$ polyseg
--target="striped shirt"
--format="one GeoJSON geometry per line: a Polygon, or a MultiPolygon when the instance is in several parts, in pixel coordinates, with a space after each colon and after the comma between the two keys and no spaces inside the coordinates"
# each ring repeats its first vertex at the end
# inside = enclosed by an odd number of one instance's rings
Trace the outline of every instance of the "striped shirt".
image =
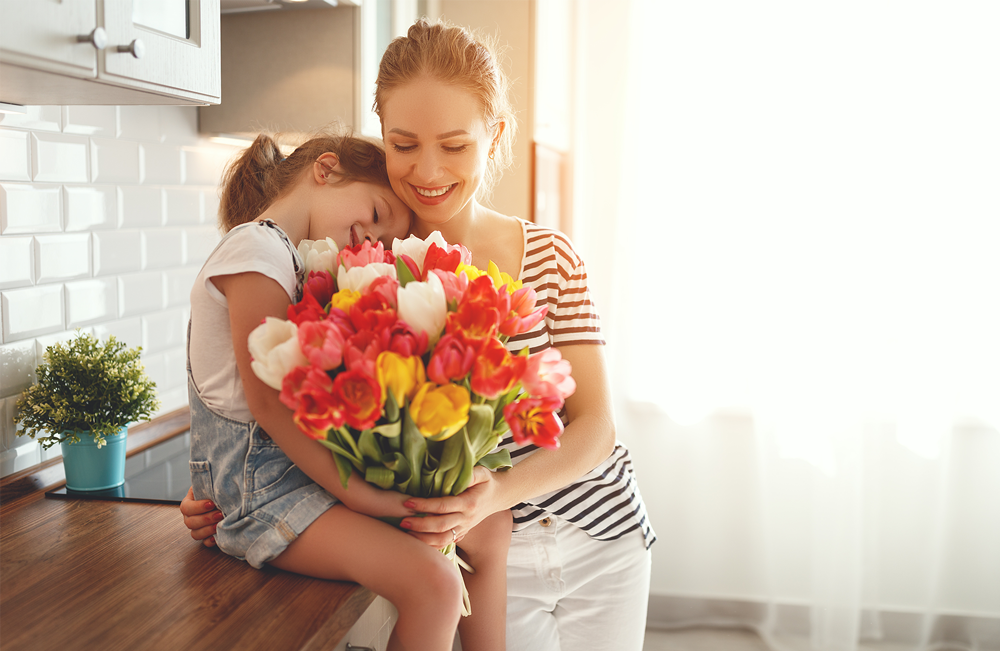
{"type": "MultiPolygon", "coordinates": [[[[590,296],[585,267],[566,236],[557,231],[522,220],[524,251],[519,277],[524,285],[532,287],[537,295],[537,305],[548,305],[548,311],[544,319],[530,331],[512,338],[507,348],[514,352],[528,346],[532,354],[550,347],[578,344],[604,344],[600,326],[600,318],[590,296]]],[[[597,540],[614,540],[636,529],[641,530],[648,548],[655,540],[637,484],[628,450],[617,441],[614,450],[607,460],[569,485],[519,504],[512,509],[515,532],[535,522],[554,515],[575,524],[597,540]]],[[[517,446],[509,432],[500,443],[501,447],[508,449],[515,464],[538,450],[535,445],[517,446]]],[[[565,409],[561,415],[566,423],[565,409]]]]}

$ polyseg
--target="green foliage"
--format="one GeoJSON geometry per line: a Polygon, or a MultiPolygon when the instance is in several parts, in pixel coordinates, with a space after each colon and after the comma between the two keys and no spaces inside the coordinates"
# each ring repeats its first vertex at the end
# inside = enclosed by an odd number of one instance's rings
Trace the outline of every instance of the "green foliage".
{"type": "Polygon", "coordinates": [[[103,346],[94,336],[78,331],[76,338],[66,344],[58,343],[47,347],[43,361],[37,368],[37,382],[26,390],[17,401],[18,414],[14,421],[23,425],[25,434],[35,439],[46,449],[65,440],[74,443],[80,440],[79,433],[91,432],[100,446],[104,445],[106,436],[112,435],[130,423],[148,419],[159,406],[154,383],[147,377],[140,359],[141,347],[129,349],[112,335],[103,346]]]}

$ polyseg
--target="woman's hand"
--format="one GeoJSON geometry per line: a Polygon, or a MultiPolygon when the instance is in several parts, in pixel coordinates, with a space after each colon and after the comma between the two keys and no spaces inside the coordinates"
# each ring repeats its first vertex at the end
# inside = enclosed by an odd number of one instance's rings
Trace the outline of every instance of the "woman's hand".
{"type": "Polygon", "coordinates": [[[189,488],[188,492],[180,504],[180,508],[185,526],[191,530],[191,538],[202,541],[205,546],[210,547],[216,546],[215,535],[218,522],[222,520],[224,516],[210,500],[195,500],[193,494],[193,488],[189,488]]]}
{"type": "Polygon", "coordinates": [[[485,467],[477,466],[474,470],[472,483],[461,495],[436,498],[421,498],[411,497],[404,504],[412,510],[425,515],[421,517],[408,517],[402,520],[400,527],[434,548],[440,549],[453,542],[461,540],[477,524],[494,513],[508,508],[499,503],[499,490],[494,474],[485,467]]]}

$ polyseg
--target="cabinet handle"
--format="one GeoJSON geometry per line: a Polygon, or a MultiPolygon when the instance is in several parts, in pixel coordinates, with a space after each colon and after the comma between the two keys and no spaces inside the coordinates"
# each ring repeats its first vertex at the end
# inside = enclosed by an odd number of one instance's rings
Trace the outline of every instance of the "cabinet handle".
{"type": "Polygon", "coordinates": [[[145,51],[145,45],[141,40],[136,39],[127,45],[118,45],[115,51],[131,53],[134,58],[139,59],[143,58],[145,51]]]}
{"type": "Polygon", "coordinates": [[[102,50],[107,46],[107,35],[105,30],[101,27],[95,27],[89,34],[77,36],[77,42],[90,42],[96,50],[102,50]]]}

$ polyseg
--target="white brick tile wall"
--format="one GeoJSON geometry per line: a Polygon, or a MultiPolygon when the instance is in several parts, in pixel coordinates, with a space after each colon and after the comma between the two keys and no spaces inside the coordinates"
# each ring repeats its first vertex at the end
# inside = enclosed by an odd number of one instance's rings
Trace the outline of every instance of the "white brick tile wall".
{"type": "Polygon", "coordinates": [[[119,186],[118,193],[119,224],[124,228],[134,228],[154,226],[160,226],[164,225],[163,212],[163,189],[156,187],[119,186]]]}
{"type": "Polygon", "coordinates": [[[180,266],[184,264],[184,233],[181,229],[173,228],[159,228],[161,229],[143,231],[144,250],[143,269],[161,269],[180,266]]]}
{"type": "Polygon", "coordinates": [[[220,180],[222,171],[234,152],[232,148],[223,146],[216,147],[184,147],[182,151],[183,167],[185,176],[184,183],[189,184],[217,186],[220,180]]]}
{"type": "Polygon", "coordinates": [[[218,219],[218,212],[220,201],[219,193],[217,188],[201,191],[202,205],[203,203],[202,214],[203,223],[209,224],[217,227],[218,219]]]}
{"type": "Polygon", "coordinates": [[[96,137],[90,139],[92,181],[96,183],[127,183],[136,184],[142,182],[141,146],[136,142],[96,137]]]}
{"type": "Polygon", "coordinates": [[[9,130],[0,128],[0,180],[30,181],[30,151],[29,134],[26,132],[9,130]]]}
{"type": "Polygon", "coordinates": [[[93,243],[94,276],[103,276],[111,274],[134,273],[142,271],[144,243],[142,232],[138,230],[117,230],[113,231],[96,231],[92,233],[93,243]]]}
{"type": "Polygon", "coordinates": [[[56,232],[62,231],[62,204],[59,185],[38,185],[11,183],[0,183],[0,234],[5,235],[56,232]]]}
{"type": "Polygon", "coordinates": [[[64,235],[40,235],[35,237],[35,277],[37,283],[47,283],[91,276],[91,233],[79,233],[64,235]]]}
{"type": "Polygon", "coordinates": [[[24,114],[6,114],[0,113],[0,126],[17,128],[38,131],[60,131],[62,123],[62,106],[26,106],[24,114]]]}
{"type": "Polygon", "coordinates": [[[63,132],[112,138],[117,136],[117,112],[115,106],[63,106],[62,111],[63,132]]]}
{"type": "Polygon", "coordinates": [[[136,315],[163,309],[164,305],[163,277],[161,272],[149,272],[134,274],[118,275],[119,293],[119,316],[123,317],[136,315]]]}
{"type": "Polygon", "coordinates": [[[18,395],[35,381],[36,377],[35,373],[36,361],[35,349],[33,339],[9,344],[0,345],[0,388],[0,399],[18,395]]]}
{"type": "Polygon", "coordinates": [[[93,326],[93,334],[102,341],[107,340],[112,335],[129,347],[133,348],[142,346],[142,321],[141,317],[132,317],[124,319],[100,323],[93,326]]]}
{"type": "Polygon", "coordinates": [[[163,142],[179,144],[198,144],[197,133],[198,129],[197,120],[197,112],[178,106],[160,106],[159,111],[160,131],[163,142]]]}
{"type": "Polygon", "coordinates": [[[180,147],[170,144],[145,143],[140,145],[142,152],[142,159],[144,163],[144,184],[178,185],[182,182],[181,153],[180,147]]]}
{"type": "Polygon", "coordinates": [[[83,136],[34,132],[31,137],[32,179],[37,182],[52,182],[85,183],[90,182],[89,159],[90,142],[88,138],[83,136]]]}
{"type": "Polygon", "coordinates": [[[65,321],[63,284],[54,284],[0,292],[0,304],[2,304],[2,314],[3,343],[14,342],[63,329],[65,321]]]}
{"type": "Polygon", "coordinates": [[[184,345],[186,332],[186,322],[183,309],[173,309],[146,315],[142,317],[143,335],[143,353],[151,353],[162,352],[171,348],[184,345]]]}
{"type": "Polygon", "coordinates": [[[199,266],[190,266],[182,268],[171,269],[164,272],[165,290],[165,303],[169,307],[185,306],[189,304],[190,294],[200,268],[199,266]]]}
{"type": "Polygon", "coordinates": [[[65,218],[65,231],[80,231],[116,228],[118,224],[117,195],[116,187],[112,185],[93,185],[89,186],[63,186],[63,203],[65,218]]]}
{"type": "Polygon", "coordinates": [[[202,192],[197,189],[175,188],[167,188],[165,192],[165,212],[167,225],[192,224],[199,224],[203,222],[202,213],[203,207],[202,192]]]}
{"type": "MultiPolygon", "coordinates": [[[[159,142],[163,140],[162,130],[160,126],[160,107],[154,106],[119,106],[118,111],[118,138],[125,140],[132,140],[146,142],[159,142]]],[[[193,131],[197,130],[196,125],[193,131]]]]}
{"type": "Polygon", "coordinates": [[[217,227],[213,226],[207,226],[185,229],[184,233],[185,237],[185,263],[189,265],[194,264],[201,265],[207,258],[221,238],[220,234],[217,227]]]}
{"type": "Polygon", "coordinates": [[[118,286],[115,278],[104,278],[65,283],[67,322],[68,327],[73,329],[99,322],[104,322],[117,317],[118,307],[118,286]]]}
{"type": "Polygon", "coordinates": [[[13,420],[16,397],[36,378],[35,369],[48,345],[73,338],[77,327],[104,340],[112,334],[131,347],[143,346],[143,363],[156,383],[164,412],[186,405],[185,339],[191,287],[203,261],[220,237],[215,223],[218,203],[217,186],[224,165],[236,150],[201,138],[197,131],[197,112],[193,107],[29,106],[24,115],[0,114],[0,396],[0,477],[60,455],[59,447],[44,452],[28,437],[17,437],[13,420]]]}
{"type": "Polygon", "coordinates": [[[8,289],[31,285],[34,278],[34,268],[33,257],[34,251],[33,238],[29,236],[10,237],[0,237],[0,289],[8,289]]]}

